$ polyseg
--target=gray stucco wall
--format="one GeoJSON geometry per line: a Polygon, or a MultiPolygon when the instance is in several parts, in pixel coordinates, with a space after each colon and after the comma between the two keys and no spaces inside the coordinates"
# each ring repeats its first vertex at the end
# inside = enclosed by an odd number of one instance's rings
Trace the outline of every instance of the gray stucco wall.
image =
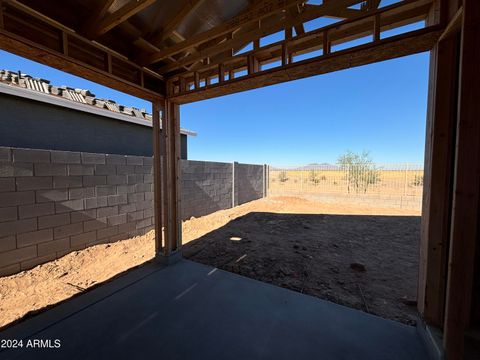
{"type": "MultiPolygon", "coordinates": [[[[117,241],[144,234],[153,229],[153,191],[152,158],[141,156],[24,149],[0,147],[0,276],[8,275],[60,257],[70,252],[96,244],[117,241]]],[[[182,219],[203,216],[218,210],[230,208],[235,203],[239,204],[263,197],[263,192],[257,185],[263,183],[263,166],[182,160],[181,171],[182,219]]]]}
{"type": "MultiPolygon", "coordinates": [[[[0,145],[13,147],[24,148],[88,152],[145,156],[152,156],[152,127],[132,123],[88,113],[5,94],[0,94],[0,145]]],[[[181,159],[187,159],[187,135],[181,134],[181,159]]]]}

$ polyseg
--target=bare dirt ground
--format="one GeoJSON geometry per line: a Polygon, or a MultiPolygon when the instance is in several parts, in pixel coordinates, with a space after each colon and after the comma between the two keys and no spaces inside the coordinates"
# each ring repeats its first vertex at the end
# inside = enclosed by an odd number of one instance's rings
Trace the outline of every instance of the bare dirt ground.
{"type": "MultiPolygon", "coordinates": [[[[366,311],[384,317],[408,323],[414,323],[420,217],[418,213],[400,209],[385,209],[355,205],[325,204],[301,198],[274,197],[259,200],[199,218],[193,218],[183,223],[184,256],[189,259],[366,311]]],[[[0,278],[0,326],[4,326],[30,313],[67,299],[113,277],[118,274],[152,259],[154,255],[153,231],[144,236],[74,252],[59,259],[9,277],[0,278]]]]}

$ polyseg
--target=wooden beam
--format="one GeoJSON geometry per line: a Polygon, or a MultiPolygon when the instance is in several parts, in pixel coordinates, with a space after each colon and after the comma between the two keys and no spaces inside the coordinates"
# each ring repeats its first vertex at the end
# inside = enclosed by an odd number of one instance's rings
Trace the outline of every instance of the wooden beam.
{"type": "Polygon", "coordinates": [[[418,309],[427,324],[440,328],[443,328],[450,228],[451,206],[451,190],[453,182],[453,157],[455,146],[455,141],[454,137],[456,124],[458,65],[458,42],[455,38],[450,41],[438,43],[430,53],[430,70],[429,93],[426,130],[424,184],[419,264],[419,275],[417,297],[417,303],[418,309]]]}
{"type": "Polygon", "coordinates": [[[162,180],[161,173],[162,166],[161,155],[161,139],[160,141],[161,132],[160,111],[164,112],[164,101],[152,101],[153,143],[153,159],[154,181],[154,215],[155,237],[155,254],[161,254],[163,247],[163,239],[162,228],[163,224],[162,217],[162,180]]]}
{"type": "Polygon", "coordinates": [[[289,57],[288,48],[286,43],[285,42],[282,46],[282,52],[281,61],[283,67],[289,63],[289,57]]]}
{"type": "Polygon", "coordinates": [[[444,334],[445,359],[456,359],[463,358],[465,333],[469,327],[471,312],[475,254],[479,247],[480,183],[480,102],[477,97],[480,92],[480,73],[478,69],[480,62],[480,2],[476,0],[463,0],[463,18],[460,55],[459,95],[456,140],[456,148],[451,237],[450,243],[449,266],[444,334]]]}
{"type": "Polygon", "coordinates": [[[63,30],[61,33],[61,50],[64,55],[68,56],[68,36],[63,30]]]}
{"type": "Polygon", "coordinates": [[[145,68],[148,90],[137,80],[119,73],[113,75],[106,70],[105,62],[100,60],[97,65],[84,61],[84,57],[75,57],[75,52],[68,48],[77,49],[84,46],[83,52],[92,54],[92,59],[105,59],[108,53],[115,61],[117,68],[129,68],[139,72],[142,68],[116,52],[100,44],[90,41],[62,24],[15,0],[7,0],[2,2],[5,8],[4,16],[7,21],[3,29],[0,29],[0,48],[13,53],[76,75],[115,89],[145,99],[150,100],[163,97],[164,93],[163,77],[145,68]],[[43,37],[56,38],[56,42],[45,42],[38,40],[43,37]],[[42,27],[30,27],[30,23],[42,24],[42,27]],[[64,36],[68,37],[68,41],[64,42],[64,36]]]}
{"type": "Polygon", "coordinates": [[[186,83],[185,78],[181,77],[179,83],[179,91],[181,92],[186,91],[186,83]]]}
{"type": "Polygon", "coordinates": [[[303,2],[304,0],[263,0],[260,4],[249,10],[240,14],[220,25],[204,32],[190,37],[189,39],[174,45],[160,52],[152,54],[145,59],[144,63],[147,65],[160,61],[168,57],[190,49],[196,46],[213,39],[232,32],[244,25],[257,21],[295,5],[303,2]]]}
{"type": "Polygon", "coordinates": [[[225,68],[223,64],[219,64],[218,67],[218,69],[219,83],[223,83],[225,80],[225,68]]]}
{"type": "MultiPolygon", "coordinates": [[[[174,63],[163,66],[157,70],[160,74],[165,74],[179,67],[198,61],[207,56],[211,56],[221,53],[244,43],[247,43],[253,39],[262,37],[269,34],[274,33],[298,23],[311,20],[323,15],[329,11],[334,7],[333,3],[327,3],[316,8],[315,12],[304,12],[296,18],[285,19],[284,21],[277,22],[259,29],[255,29],[220,44],[203,49],[197,53],[186,57],[174,63]]],[[[406,0],[376,11],[386,13],[382,20],[383,26],[387,26],[388,22],[393,21],[398,18],[411,17],[409,13],[424,12],[424,7],[428,7],[432,0],[406,0]],[[407,12],[407,15],[402,15],[407,12]]],[[[369,17],[373,16],[376,12],[370,14],[364,13],[356,19],[350,19],[341,23],[331,25],[326,27],[338,33],[342,33],[346,41],[350,41],[359,36],[365,31],[370,35],[372,31],[371,20],[369,17]],[[345,26],[349,24],[356,27],[360,30],[354,29],[348,29],[345,31],[339,31],[341,26],[345,26]]],[[[317,33],[322,31],[321,28],[296,37],[292,39],[294,41],[301,38],[305,41],[307,37],[311,37],[315,40],[317,33]]],[[[350,4],[356,1],[346,0],[341,0],[343,5],[350,4]]],[[[336,1],[334,5],[340,5],[336,1]]]]}
{"type": "Polygon", "coordinates": [[[163,169],[164,173],[163,178],[165,182],[163,187],[164,195],[164,215],[165,237],[163,253],[166,256],[170,256],[173,252],[178,251],[181,247],[182,234],[181,229],[181,213],[180,176],[180,155],[181,151],[180,144],[180,116],[178,104],[166,100],[165,105],[166,110],[162,122],[163,127],[162,132],[163,144],[165,151],[165,156],[163,164],[163,169]]]}
{"type": "MultiPolygon", "coordinates": [[[[179,27],[186,17],[198,8],[204,0],[189,0],[165,26],[161,29],[160,29],[151,36],[146,39],[156,46],[160,46],[163,41],[171,36],[175,30],[179,27]]],[[[185,39],[181,40],[184,41],[185,39]]]]}
{"type": "Polygon", "coordinates": [[[329,37],[328,30],[325,30],[322,37],[323,43],[323,48],[322,46],[323,52],[323,54],[326,55],[330,54],[331,50],[331,44],[329,40],[329,37]]]}
{"type": "Polygon", "coordinates": [[[404,56],[430,50],[437,41],[441,31],[435,26],[380,40],[376,43],[371,43],[336,52],[328,55],[297,62],[260,72],[250,76],[246,76],[220,84],[211,85],[208,89],[204,89],[171,96],[169,98],[181,104],[193,102],[280,83],[354,67],[404,56]]]}
{"type": "Polygon", "coordinates": [[[196,72],[194,74],[194,88],[197,89],[200,87],[200,81],[199,74],[200,73],[196,72]]]}
{"type": "Polygon", "coordinates": [[[373,37],[374,41],[379,41],[381,36],[381,16],[380,14],[376,14],[374,17],[374,22],[373,37]]]}
{"type": "Polygon", "coordinates": [[[86,35],[91,34],[98,22],[104,17],[108,10],[112,5],[115,0],[100,0],[96,2],[96,8],[91,12],[92,16],[87,19],[83,25],[81,32],[86,35]]]}
{"type": "MultiPolygon", "coordinates": [[[[134,36],[136,36],[136,38],[132,43],[135,47],[144,52],[151,53],[151,52],[160,51],[160,48],[156,46],[149,41],[142,37],[142,32],[136,27],[132,25],[128,20],[118,26],[134,36]]],[[[172,62],[177,60],[170,57],[164,60],[168,62],[172,62]]],[[[183,67],[184,70],[188,70],[188,68],[183,67]]],[[[134,59],[135,62],[138,59],[134,59]]]]}
{"type": "Polygon", "coordinates": [[[112,29],[147,7],[153,4],[156,0],[131,0],[119,9],[112,13],[108,15],[95,26],[90,35],[93,38],[99,37],[112,29]]]}
{"type": "MultiPolygon", "coordinates": [[[[299,6],[298,5],[295,7],[291,7],[289,10],[290,16],[293,17],[297,16],[298,13],[301,13],[299,6]]],[[[303,24],[297,24],[299,25],[295,25],[294,27],[296,34],[296,35],[300,35],[306,32],[305,31],[303,24]]],[[[292,29],[290,26],[289,30],[290,34],[290,38],[291,36],[292,29]]],[[[302,11],[304,10],[303,6],[302,8],[301,7],[302,11]]],[[[287,35],[286,33],[286,37],[287,39],[287,35]]],[[[287,28],[286,31],[287,33],[287,28]]]]}
{"type": "MultiPolygon", "coordinates": [[[[257,50],[252,50],[232,57],[224,56],[220,56],[215,59],[210,66],[196,66],[195,71],[201,72],[203,76],[212,76],[216,71],[215,65],[219,63],[223,63],[227,70],[234,69],[240,70],[247,65],[247,57],[252,54],[263,64],[267,64],[281,59],[281,48],[283,43],[288,42],[289,56],[292,60],[293,54],[300,55],[315,51],[323,48],[324,32],[329,31],[328,42],[336,45],[372,34],[372,20],[375,15],[379,15],[381,21],[380,30],[384,31],[392,29],[425,19],[431,7],[431,0],[422,0],[420,1],[409,1],[394,4],[358,17],[355,19],[350,19],[324,27],[310,31],[302,35],[296,36],[289,40],[288,39],[264,46],[257,50]]],[[[190,72],[188,71],[181,75],[187,77],[190,72]]],[[[437,20],[428,24],[431,25],[436,24],[437,20]]]]}
{"type": "MultiPolygon", "coordinates": [[[[111,88],[143,99],[150,100],[165,96],[160,92],[156,92],[149,89],[143,88],[138,84],[133,83],[118,76],[113,75],[102,69],[92,66],[74,58],[52,50],[23,38],[2,30],[0,30],[0,49],[2,49],[26,58],[84,78],[111,88]]],[[[162,91],[160,85],[157,91],[162,91]]]]}
{"type": "Polygon", "coordinates": [[[439,41],[442,41],[453,36],[461,31],[461,28],[463,16],[463,7],[460,7],[454,16],[448,24],[441,36],[440,35],[439,41]]]}

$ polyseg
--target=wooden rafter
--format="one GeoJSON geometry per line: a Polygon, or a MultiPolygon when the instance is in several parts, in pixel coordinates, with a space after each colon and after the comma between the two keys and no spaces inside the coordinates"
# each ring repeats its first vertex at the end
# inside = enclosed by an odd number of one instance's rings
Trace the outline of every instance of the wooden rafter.
{"type": "MultiPolygon", "coordinates": [[[[248,55],[254,55],[264,64],[278,60],[281,56],[281,50],[285,42],[290,56],[294,54],[299,55],[323,48],[324,33],[328,31],[328,43],[336,45],[369,35],[375,32],[378,37],[380,34],[380,29],[384,31],[424,19],[430,8],[431,0],[422,0],[418,1],[410,0],[402,3],[397,3],[370,13],[364,13],[355,19],[351,19],[318,29],[265,46],[259,49],[255,49],[235,56],[214,58],[211,62],[209,66],[195,67],[195,70],[203,73],[210,69],[214,70],[219,63],[230,64],[225,67],[229,69],[245,66],[248,55]],[[374,17],[377,21],[375,27],[371,24],[374,17]]],[[[168,67],[172,67],[176,64],[172,64],[168,67]]]]}
{"type": "MultiPolygon", "coordinates": [[[[374,33],[374,41],[379,41],[381,32],[424,19],[427,15],[431,6],[431,0],[407,0],[402,3],[397,3],[370,13],[365,13],[361,16],[311,31],[307,33],[290,38],[268,45],[228,58],[217,58],[208,65],[194,68],[204,78],[216,75],[215,70],[219,63],[223,63],[228,71],[240,71],[246,67],[248,57],[252,55],[264,65],[282,58],[286,55],[291,58],[293,53],[299,55],[321,49],[328,53],[332,44],[336,45],[369,35],[374,33]],[[287,55],[283,52],[288,48],[287,55]]],[[[188,74],[182,74],[183,77],[188,77],[188,74]]]]}
{"type": "Polygon", "coordinates": [[[363,65],[430,50],[437,41],[441,31],[434,26],[381,40],[377,42],[363,45],[329,54],[319,58],[313,58],[245,76],[206,87],[180,94],[169,94],[168,99],[183,104],[262,87],[289,81],[363,65]]]}
{"type": "Polygon", "coordinates": [[[250,42],[265,36],[282,30],[286,28],[295,26],[322,16],[341,5],[346,6],[360,2],[356,0],[339,0],[338,2],[325,4],[308,11],[299,14],[295,17],[285,18],[281,21],[276,22],[270,25],[265,26],[261,26],[244,34],[237,36],[230,40],[203,50],[176,63],[164,66],[157,71],[163,74],[173,70],[179,66],[187,65],[194,62],[200,61],[202,58],[211,56],[226,51],[246,42],[250,42]]]}
{"type": "Polygon", "coordinates": [[[179,27],[186,17],[198,8],[204,0],[189,0],[180,10],[175,16],[175,17],[168,22],[164,27],[156,31],[154,34],[147,38],[147,40],[156,46],[160,46],[163,41],[168,38],[172,36],[177,28],[179,27]]]}
{"type": "Polygon", "coordinates": [[[106,14],[109,8],[111,7],[115,0],[102,0],[97,3],[96,7],[92,13],[92,16],[86,20],[82,28],[82,33],[86,34],[88,36],[94,29],[98,21],[102,19],[106,14]]]}
{"type": "Polygon", "coordinates": [[[156,0],[130,0],[127,4],[123,6],[119,9],[112,13],[106,16],[103,20],[99,21],[97,26],[95,26],[93,30],[92,29],[90,35],[93,39],[104,34],[144,9],[149,6],[153,4],[156,0]]]}
{"type": "Polygon", "coordinates": [[[0,29],[0,48],[8,51],[60,69],[130,94],[146,99],[163,98],[163,77],[148,69],[139,66],[122,55],[100,44],[91,41],[64,25],[15,0],[3,0],[5,26],[0,29]],[[42,40],[48,38],[55,40],[47,43],[42,40]],[[113,62],[117,71],[113,72],[113,62]]]}
{"type": "Polygon", "coordinates": [[[239,29],[243,25],[258,21],[266,17],[296,5],[304,2],[306,0],[279,0],[275,1],[271,0],[263,0],[259,5],[241,14],[218,26],[204,32],[193,36],[186,40],[170,47],[160,52],[152,54],[144,60],[144,64],[147,65],[160,61],[169,56],[171,56],[190,49],[195,46],[199,45],[210,40],[234,31],[239,29]]]}
{"type": "MultiPolygon", "coordinates": [[[[302,7],[296,6],[298,7],[293,7],[289,9],[289,12],[291,17],[295,17],[305,9],[302,5],[302,7]]],[[[305,33],[304,25],[303,24],[299,24],[294,26],[295,31],[297,35],[301,35],[301,34],[305,33]]]]}

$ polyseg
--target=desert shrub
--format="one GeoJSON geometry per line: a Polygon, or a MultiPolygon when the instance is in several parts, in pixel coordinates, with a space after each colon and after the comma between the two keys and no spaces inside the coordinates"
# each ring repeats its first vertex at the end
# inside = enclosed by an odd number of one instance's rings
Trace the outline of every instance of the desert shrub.
{"type": "Polygon", "coordinates": [[[369,186],[380,182],[380,171],[375,166],[369,155],[369,153],[365,151],[360,154],[358,154],[348,151],[338,158],[337,162],[340,167],[345,173],[345,178],[347,181],[347,190],[349,194],[352,191],[359,193],[366,193],[369,186]]]}
{"type": "Polygon", "coordinates": [[[317,175],[315,171],[315,169],[314,171],[313,169],[309,171],[309,176],[308,174],[309,181],[315,183],[317,179],[317,175]]]}
{"type": "Polygon", "coordinates": [[[288,179],[286,171],[282,170],[282,172],[281,170],[278,176],[278,180],[282,183],[286,182],[288,179]]]}
{"type": "Polygon", "coordinates": [[[423,177],[424,179],[423,175],[415,175],[414,179],[412,183],[413,186],[423,186],[423,177]]]}

